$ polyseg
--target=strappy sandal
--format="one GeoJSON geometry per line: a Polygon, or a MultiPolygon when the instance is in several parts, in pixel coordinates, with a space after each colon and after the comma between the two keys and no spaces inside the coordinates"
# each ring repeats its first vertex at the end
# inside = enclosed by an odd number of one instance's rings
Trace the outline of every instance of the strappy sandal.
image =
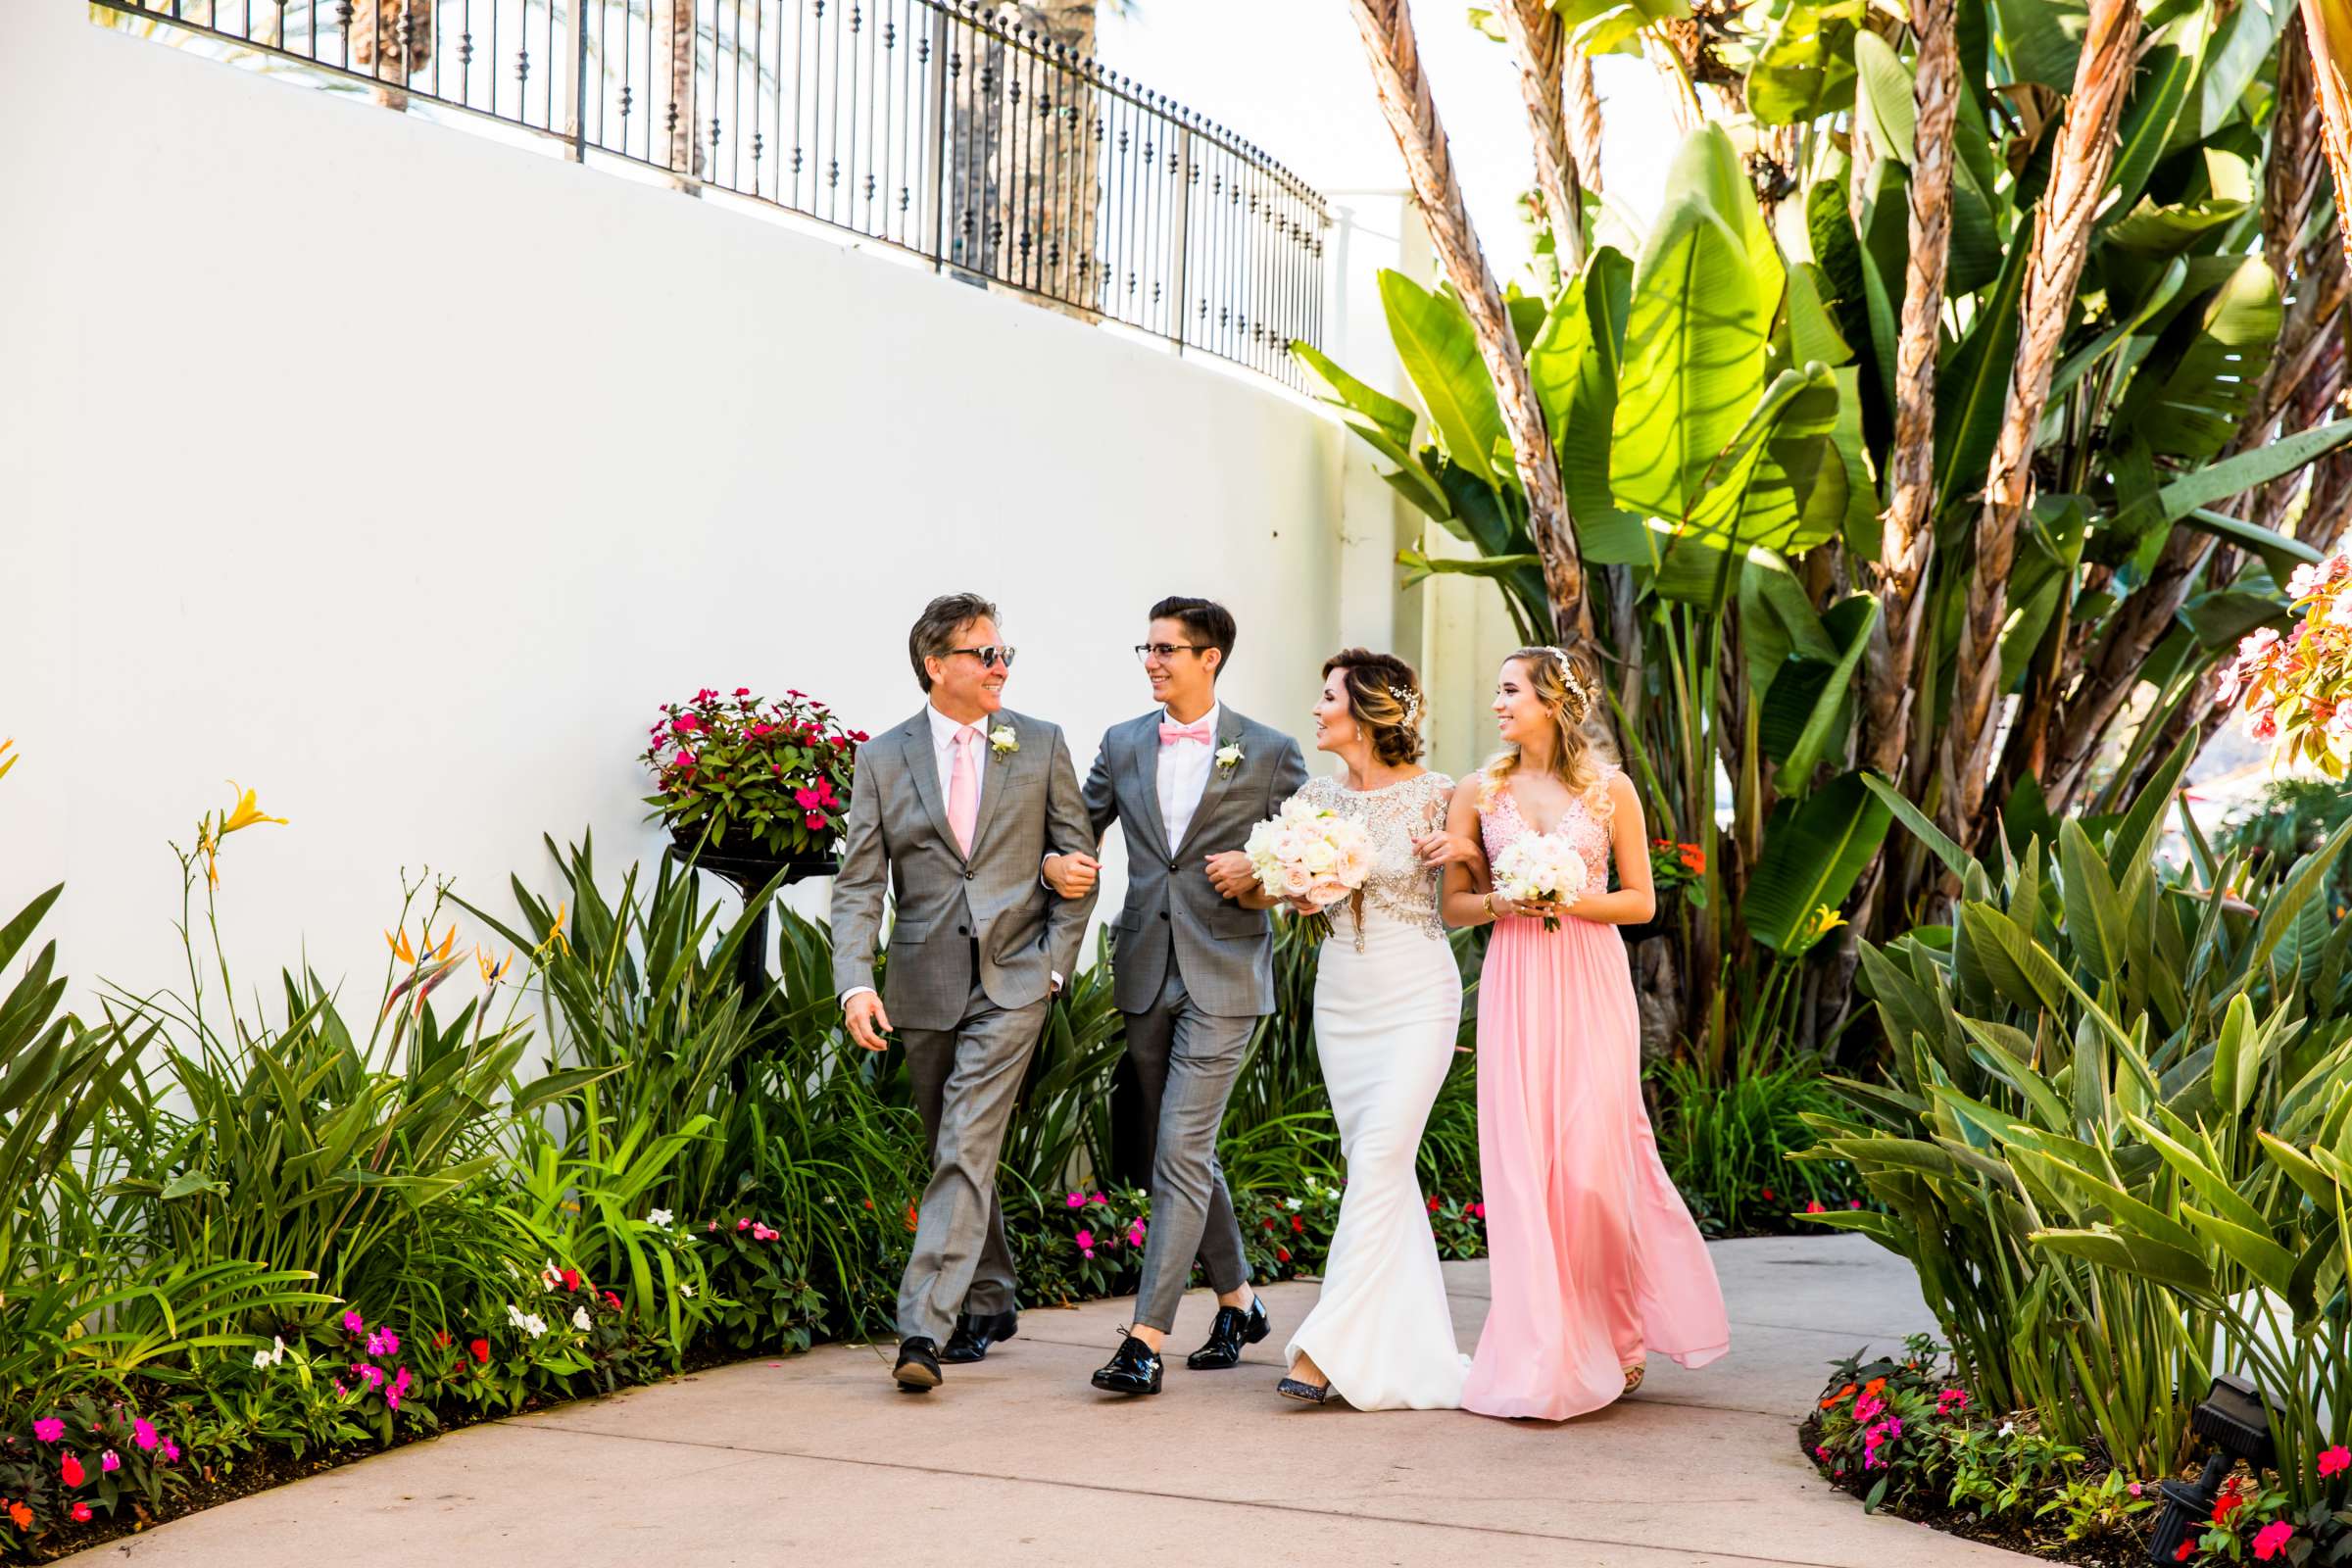
{"type": "Polygon", "coordinates": [[[1623,1369],[1624,1381],[1623,1395],[1631,1395],[1641,1388],[1645,1376],[1646,1366],[1645,1362],[1641,1362],[1623,1369]]]}

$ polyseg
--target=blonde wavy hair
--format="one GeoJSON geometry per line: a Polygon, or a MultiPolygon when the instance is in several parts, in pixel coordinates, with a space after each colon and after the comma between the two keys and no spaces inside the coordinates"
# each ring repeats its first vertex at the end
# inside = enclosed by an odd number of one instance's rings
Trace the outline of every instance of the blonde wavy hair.
{"type": "MultiPolygon", "coordinates": [[[[1551,771],[1572,794],[1589,797],[1604,777],[1601,760],[1595,756],[1582,726],[1592,714],[1593,688],[1567,652],[1555,646],[1524,647],[1507,656],[1505,662],[1520,662],[1534,691],[1552,715],[1555,740],[1551,771]]],[[[1524,762],[1520,747],[1507,744],[1488,761],[1484,770],[1489,791],[1506,781],[1524,762]]]]}

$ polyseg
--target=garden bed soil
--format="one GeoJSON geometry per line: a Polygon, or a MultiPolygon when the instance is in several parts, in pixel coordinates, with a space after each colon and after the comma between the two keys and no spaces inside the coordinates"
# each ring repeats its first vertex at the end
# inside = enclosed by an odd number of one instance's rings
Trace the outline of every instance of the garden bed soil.
{"type": "MultiPolygon", "coordinates": [[[[2016,1522],[1983,1520],[1969,1510],[1940,1506],[1922,1498],[1882,1504],[1879,1511],[1936,1530],[2047,1561],[2079,1565],[2082,1568],[2144,1568],[2148,1561],[2147,1538],[2144,1532],[2073,1542],[2066,1541],[2062,1527],[2032,1519],[2016,1522]]],[[[1828,1485],[1849,1494],[1859,1502],[1866,1491],[1828,1473],[1813,1456],[1820,1424],[1817,1417],[1802,1422],[1795,1432],[1800,1454],[1828,1485]]],[[[2152,1528],[2154,1514],[2145,1515],[2152,1528]]]]}

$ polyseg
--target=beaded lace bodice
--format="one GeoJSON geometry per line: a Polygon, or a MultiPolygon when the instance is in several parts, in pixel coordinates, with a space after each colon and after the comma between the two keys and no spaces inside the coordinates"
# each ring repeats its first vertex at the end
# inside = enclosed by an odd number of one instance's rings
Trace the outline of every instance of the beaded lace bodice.
{"type": "MultiPolygon", "coordinates": [[[[1412,841],[1443,828],[1454,780],[1433,770],[1374,790],[1352,791],[1333,776],[1310,779],[1298,796],[1318,808],[1327,808],[1362,824],[1372,844],[1372,866],[1362,894],[1362,903],[1436,939],[1446,935],[1438,908],[1439,874],[1423,865],[1413,851],[1412,841]]],[[[1350,918],[1347,906],[1333,908],[1334,921],[1343,925],[1350,918]]]]}
{"type": "MultiPolygon", "coordinates": [[[[1604,763],[1597,778],[1584,794],[1571,797],[1566,810],[1553,832],[1576,848],[1586,863],[1588,889],[1607,888],[1611,855],[1610,827],[1613,810],[1608,789],[1619,769],[1604,763]]],[[[1482,839],[1491,863],[1518,837],[1537,831],[1521,813],[1508,780],[1498,780],[1491,772],[1481,775],[1479,809],[1482,839]]]]}

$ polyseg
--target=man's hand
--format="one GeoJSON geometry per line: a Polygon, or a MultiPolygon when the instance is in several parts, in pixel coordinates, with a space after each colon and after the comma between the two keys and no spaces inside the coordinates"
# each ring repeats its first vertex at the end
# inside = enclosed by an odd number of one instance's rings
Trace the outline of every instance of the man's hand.
{"type": "Polygon", "coordinates": [[[882,1036],[892,1028],[879,995],[872,991],[862,991],[850,998],[844,1008],[845,1023],[851,1037],[862,1048],[875,1052],[886,1051],[888,1043],[882,1036]]]}
{"type": "Polygon", "coordinates": [[[1093,890],[1100,872],[1100,862],[1093,857],[1080,853],[1050,855],[1043,861],[1042,874],[1049,886],[1058,895],[1066,900],[1075,900],[1083,897],[1093,890]]]}
{"type": "Polygon", "coordinates": [[[1249,857],[1239,850],[1205,857],[1204,867],[1207,877],[1218,893],[1226,899],[1238,899],[1257,888],[1257,880],[1249,857]]]}

